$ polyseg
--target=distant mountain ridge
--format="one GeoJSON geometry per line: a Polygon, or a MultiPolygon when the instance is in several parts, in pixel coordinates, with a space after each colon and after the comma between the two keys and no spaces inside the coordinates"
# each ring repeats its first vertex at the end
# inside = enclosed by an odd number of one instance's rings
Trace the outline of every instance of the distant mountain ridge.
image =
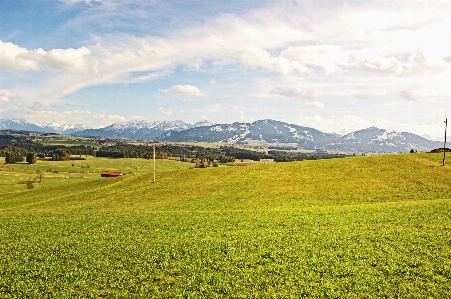
{"type": "Polygon", "coordinates": [[[97,129],[87,129],[85,125],[49,124],[43,123],[39,125],[35,125],[20,119],[0,118],[0,129],[9,129],[64,134],[78,136],[93,136],[109,138],[148,139],[172,142],[186,142],[190,141],[209,142],[217,142],[233,144],[240,143],[250,139],[264,141],[270,143],[287,143],[296,144],[302,149],[337,150],[349,152],[379,152],[383,153],[404,152],[411,150],[426,151],[444,146],[441,142],[433,141],[415,134],[404,132],[389,131],[373,127],[353,132],[343,135],[324,133],[316,129],[268,119],[255,121],[251,123],[237,122],[230,124],[214,124],[207,121],[199,122],[193,125],[179,120],[173,121],[148,121],[144,120],[115,123],[106,127],[97,129]]]}
{"type": "Polygon", "coordinates": [[[215,142],[234,143],[241,142],[247,139],[258,140],[263,140],[268,142],[289,143],[295,143],[304,148],[322,148],[327,142],[335,139],[337,135],[324,133],[312,128],[304,127],[273,120],[259,120],[252,123],[242,123],[236,122],[232,124],[225,124],[199,127],[177,132],[168,132],[160,136],[157,140],[164,141],[198,141],[215,142]]]}
{"type": "Polygon", "coordinates": [[[72,135],[83,136],[97,136],[111,138],[149,139],[154,139],[169,131],[180,131],[189,129],[194,127],[206,125],[211,125],[213,124],[207,121],[199,122],[193,125],[187,123],[179,120],[173,121],[157,121],[151,122],[143,120],[138,121],[134,121],[115,123],[107,127],[96,129],[88,129],[72,133],[72,135]]]}
{"type": "Polygon", "coordinates": [[[157,140],[178,142],[195,141],[234,143],[244,142],[246,139],[259,140],[263,140],[267,142],[290,143],[296,143],[300,148],[309,149],[336,150],[351,152],[380,152],[387,153],[408,151],[412,149],[419,151],[427,151],[441,146],[440,142],[429,140],[420,136],[411,133],[403,132],[389,131],[373,127],[349,133],[343,136],[325,133],[312,128],[295,125],[273,120],[261,120],[251,123],[238,123],[217,125],[201,127],[175,132],[167,132],[160,136],[157,140]]]}
{"type": "Polygon", "coordinates": [[[29,123],[26,121],[22,119],[2,118],[0,118],[0,130],[7,130],[11,129],[16,130],[33,131],[38,132],[48,132],[45,129],[39,126],[29,123]]]}
{"type": "Polygon", "coordinates": [[[42,123],[38,125],[51,133],[66,134],[70,134],[79,131],[84,130],[88,128],[86,125],[82,124],[78,124],[72,125],[74,124],[56,123],[42,123]]]}
{"type": "Polygon", "coordinates": [[[400,152],[412,149],[419,151],[428,151],[435,148],[442,147],[443,143],[426,139],[426,138],[411,133],[405,132],[388,131],[374,127],[369,128],[357,131],[347,134],[339,138],[334,142],[328,145],[328,148],[332,149],[333,148],[346,151],[375,152],[400,152]]]}
{"type": "Polygon", "coordinates": [[[0,118],[0,130],[8,130],[6,129],[20,130],[36,132],[51,133],[66,134],[70,134],[77,131],[83,130],[87,128],[87,126],[82,124],[78,124],[72,125],[74,124],[54,123],[42,123],[38,125],[30,123],[25,120],[21,119],[5,118],[0,118]]]}

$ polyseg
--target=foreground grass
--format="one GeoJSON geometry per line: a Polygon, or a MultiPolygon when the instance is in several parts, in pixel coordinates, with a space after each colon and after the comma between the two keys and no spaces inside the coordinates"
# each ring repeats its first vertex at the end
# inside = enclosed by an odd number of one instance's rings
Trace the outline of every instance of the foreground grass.
{"type": "Polygon", "coordinates": [[[157,298],[196,297],[264,298],[269,297],[343,297],[356,298],[409,297],[449,298],[451,286],[451,201],[449,196],[451,189],[450,167],[440,167],[439,155],[416,154],[317,161],[209,169],[192,169],[161,173],[156,184],[151,184],[151,175],[145,174],[113,179],[66,180],[67,183],[14,192],[0,197],[0,297],[153,297],[157,298]]]}

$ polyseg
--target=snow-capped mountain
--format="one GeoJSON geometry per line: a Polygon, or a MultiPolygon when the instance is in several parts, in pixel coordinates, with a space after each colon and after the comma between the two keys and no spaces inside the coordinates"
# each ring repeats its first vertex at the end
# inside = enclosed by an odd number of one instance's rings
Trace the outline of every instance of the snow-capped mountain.
{"type": "Polygon", "coordinates": [[[426,151],[440,147],[440,143],[422,137],[414,134],[403,132],[389,131],[373,127],[355,132],[349,133],[343,136],[336,134],[330,134],[324,133],[312,128],[304,127],[272,120],[261,120],[251,123],[239,123],[215,125],[204,127],[196,128],[175,132],[168,132],[160,136],[158,140],[165,141],[198,141],[213,142],[238,143],[247,139],[258,140],[263,140],[267,142],[290,143],[297,143],[301,148],[308,149],[341,150],[351,152],[379,152],[384,153],[401,152],[405,152],[411,149],[419,151],[426,151]]]}
{"type": "Polygon", "coordinates": [[[73,135],[84,136],[96,136],[112,138],[122,138],[145,139],[153,139],[158,137],[164,133],[170,131],[179,131],[188,129],[194,126],[179,120],[173,121],[155,121],[151,122],[143,120],[138,121],[133,121],[116,123],[106,127],[98,129],[89,129],[73,133],[73,135]]]}
{"type": "Polygon", "coordinates": [[[167,141],[206,141],[213,142],[236,143],[249,139],[256,140],[263,140],[268,142],[291,143],[295,143],[304,148],[322,148],[328,141],[336,139],[335,135],[321,132],[315,129],[286,123],[269,119],[256,121],[252,123],[241,123],[237,122],[230,124],[224,124],[195,128],[177,132],[169,132],[162,135],[158,140],[167,141]]]}
{"type": "Polygon", "coordinates": [[[42,127],[29,123],[26,121],[22,119],[2,118],[0,118],[0,130],[5,130],[9,129],[16,130],[20,130],[38,132],[45,132],[45,131],[42,127]]]}
{"type": "Polygon", "coordinates": [[[196,122],[193,126],[192,124],[192,127],[198,127],[211,126],[216,124],[214,123],[212,123],[207,120],[203,120],[205,121],[196,122]]]}
{"type": "Polygon", "coordinates": [[[343,129],[336,133],[335,134],[342,136],[349,134],[355,131],[351,130],[353,129],[344,128],[343,129]]]}
{"type": "Polygon", "coordinates": [[[389,131],[373,127],[372,127],[347,134],[339,138],[327,146],[328,149],[335,149],[348,151],[371,152],[404,152],[413,149],[419,151],[427,151],[444,145],[439,142],[430,140],[411,133],[403,132],[389,131]]]}
{"type": "Polygon", "coordinates": [[[42,123],[38,125],[30,123],[25,120],[21,119],[5,118],[0,118],[0,130],[7,130],[5,129],[14,130],[20,130],[38,132],[48,133],[69,134],[73,132],[82,130],[88,127],[80,124],[76,125],[64,123],[42,123]]]}
{"type": "Polygon", "coordinates": [[[71,133],[87,129],[88,128],[86,125],[82,124],[78,124],[72,125],[74,124],[60,123],[44,123],[46,122],[39,124],[39,126],[48,132],[56,133],[61,134],[71,134],[71,133]]]}
{"type": "Polygon", "coordinates": [[[116,123],[100,129],[85,129],[85,125],[53,124],[42,123],[38,126],[20,119],[0,118],[0,130],[8,129],[52,133],[69,134],[79,136],[92,136],[112,138],[148,139],[164,141],[173,141],[177,142],[190,141],[222,142],[227,143],[239,143],[248,139],[265,141],[269,143],[294,143],[305,149],[340,150],[351,152],[379,152],[384,153],[405,152],[411,149],[419,151],[428,151],[432,149],[443,147],[443,143],[439,141],[434,141],[411,133],[391,131],[372,127],[342,135],[324,133],[315,129],[273,120],[259,120],[252,123],[213,124],[207,121],[203,121],[192,125],[179,120],[175,121],[135,121],[116,123]],[[80,127],[84,130],[77,131],[80,127]]]}

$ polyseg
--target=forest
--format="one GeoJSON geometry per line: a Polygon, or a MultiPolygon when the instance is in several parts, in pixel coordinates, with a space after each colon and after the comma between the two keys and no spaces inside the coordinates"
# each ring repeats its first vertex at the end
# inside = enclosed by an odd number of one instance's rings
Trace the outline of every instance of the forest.
{"type": "Polygon", "coordinates": [[[6,157],[6,163],[11,163],[22,162],[31,152],[41,159],[51,159],[54,161],[64,161],[74,159],[82,159],[82,156],[88,156],[116,158],[138,158],[149,159],[153,157],[154,147],[156,158],[161,159],[172,157],[179,158],[182,162],[186,159],[195,159],[213,161],[217,161],[221,163],[233,162],[235,159],[259,161],[261,159],[273,159],[277,162],[283,162],[335,158],[350,156],[345,154],[333,154],[322,151],[310,152],[301,152],[289,150],[276,150],[272,149],[267,152],[258,151],[231,146],[207,147],[196,145],[158,143],[148,144],[131,144],[121,140],[109,140],[102,144],[110,144],[97,147],[78,144],[63,145],[47,144],[35,141],[23,134],[16,136],[5,133],[0,136],[0,156],[6,157]]]}

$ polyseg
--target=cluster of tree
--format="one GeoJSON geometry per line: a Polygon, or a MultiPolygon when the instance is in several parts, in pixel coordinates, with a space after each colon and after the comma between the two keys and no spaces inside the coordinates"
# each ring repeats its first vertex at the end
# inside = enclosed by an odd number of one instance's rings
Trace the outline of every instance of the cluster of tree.
{"type": "Polygon", "coordinates": [[[36,156],[42,158],[51,157],[55,161],[63,161],[70,160],[72,155],[95,155],[95,148],[83,145],[68,147],[52,145],[44,145],[36,143],[16,143],[13,145],[0,145],[0,155],[6,158],[5,163],[13,163],[22,162],[25,156],[27,156],[27,163],[32,158],[27,155],[32,153],[35,155],[34,160],[36,160],[36,156]]]}
{"type": "Polygon", "coordinates": [[[37,159],[36,154],[37,153],[32,152],[28,152],[25,156],[23,149],[19,148],[8,148],[8,149],[0,151],[0,156],[4,156],[5,158],[5,163],[18,163],[25,161],[30,164],[35,164],[37,159]]]}
{"type": "MultiPolygon", "coordinates": [[[[23,162],[26,156],[26,162],[32,164],[36,163],[37,157],[42,158],[51,158],[55,161],[66,161],[72,159],[71,156],[79,156],[81,160],[81,155],[92,155],[98,157],[125,158],[142,158],[149,159],[153,157],[154,147],[150,145],[137,145],[119,142],[115,141],[113,146],[105,146],[97,150],[97,148],[83,145],[72,146],[45,145],[38,143],[34,143],[29,140],[19,140],[24,142],[6,143],[0,143],[0,156],[6,157],[6,163],[12,163],[23,162]]],[[[222,146],[218,148],[210,148],[192,145],[156,144],[155,148],[156,158],[178,157],[182,161],[198,161],[198,167],[206,166],[210,166],[216,161],[220,163],[234,162],[237,159],[247,159],[257,161],[261,159],[273,159],[278,162],[315,159],[337,158],[347,156],[343,154],[329,154],[325,152],[307,153],[303,153],[287,151],[271,150],[267,153],[227,146],[222,146]]],[[[11,141],[12,136],[6,135],[0,135],[6,140],[11,141]]]]}
{"type": "Polygon", "coordinates": [[[297,152],[277,151],[268,151],[268,154],[272,156],[275,161],[280,162],[300,161],[305,160],[327,159],[334,158],[341,158],[349,156],[350,155],[342,154],[332,154],[325,152],[321,152],[305,153],[297,152]]]}
{"type": "MultiPolygon", "coordinates": [[[[445,148],[441,147],[443,148],[439,148],[431,150],[429,153],[436,153],[451,152],[451,149],[449,148],[445,148]]],[[[410,151],[412,154],[413,149],[410,151]]]]}
{"type": "MultiPolygon", "coordinates": [[[[263,158],[273,158],[265,153],[225,146],[218,148],[207,148],[198,146],[178,145],[172,145],[160,144],[155,147],[156,158],[179,157],[183,161],[188,158],[191,159],[197,159],[211,161],[217,160],[221,163],[232,162],[236,159],[248,159],[258,161],[263,158]]],[[[96,157],[129,158],[146,158],[148,159],[153,157],[153,146],[142,145],[118,144],[115,146],[105,147],[99,150],[95,153],[96,157]]]]}
{"type": "Polygon", "coordinates": [[[20,152],[8,151],[4,153],[5,161],[7,163],[16,163],[23,162],[24,158],[24,155],[20,152]]]}
{"type": "Polygon", "coordinates": [[[210,158],[206,159],[195,159],[192,161],[190,162],[195,163],[195,168],[201,168],[214,167],[218,167],[218,165],[216,161],[213,159],[210,158]]]}
{"type": "Polygon", "coordinates": [[[69,147],[69,149],[65,148],[61,148],[51,152],[51,156],[53,161],[67,161],[71,159],[71,152],[69,147]]]}
{"type": "Polygon", "coordinates": [[[297,147],[291,146],[284,146],[270,145],[268,149],[271,150],[277,150],[286,151],[297,150],[297,147]]]}
{"type": "Polygon", "coordinates": [[[31,144],[32,142],[29,137],[28,135],[22,134],[19,132],[4,131],[0,131],[0,144],[9,144],[16,143],[31,144]]]}

